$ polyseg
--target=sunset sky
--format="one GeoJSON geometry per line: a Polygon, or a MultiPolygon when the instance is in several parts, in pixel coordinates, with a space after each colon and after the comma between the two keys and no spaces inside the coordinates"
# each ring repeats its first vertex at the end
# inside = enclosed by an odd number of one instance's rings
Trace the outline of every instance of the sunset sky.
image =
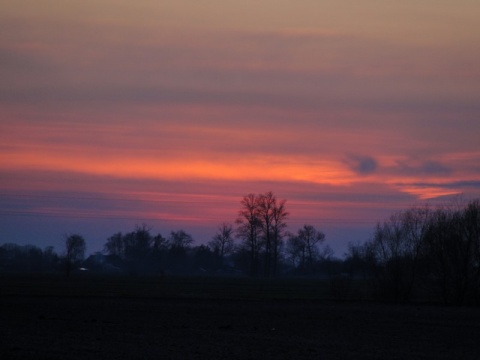
{"type": "Polygon", "coordinates": [[[480,197],[480,4],[479,0],[410,0],[401,1],[381,0],[297,0],[212,0],[138,1],[114,0],[1,0],[0,9],[0,243],[52,245],[60,252],[64,233],[81,233],[86,239],[88,253],[101,250],[108,235],[133,230],[135,224],[149,224],[154,234],[183,229],[192,234],[197,244],[208,242],[221,222],[234,222],[243,195],[271,191],[287,202],[290,232],[308,222],[323,231],[336,256],[342,256],[347,242],[367,240],[375,224],[395,211],[419,204],[443,204],[462,194],[464,199],[480,197]]]}

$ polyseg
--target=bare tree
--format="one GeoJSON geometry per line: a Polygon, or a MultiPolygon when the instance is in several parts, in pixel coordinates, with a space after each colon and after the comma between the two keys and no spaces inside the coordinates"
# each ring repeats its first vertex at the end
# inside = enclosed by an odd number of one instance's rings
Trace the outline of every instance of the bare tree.
{"type": "Polygon", "coordinates": [[[168,267],[170,271],[177,272],[186,272],[188,265],[188,252],[194,240],[191,235],[182,230],[174,231],[171,232],[168,240],[169,244],[168,259],[168,267]]]}
{"type": "Polygon", "coordinates": [[[316,259],[318,255],[319,250],[319,246],[325,241],[325,234],[322,232],[316,229],[311,225],[304,225],[304,227],[298,231],[298,236],[301,242],[305,243],[306,261],[306,267],[310,272],[313,268],[313,264],[316,259]]]}
{"type": "MultiPolygon", "coordinates": [[[[291,235],[288,240],[288,251],[292,260],[305,274],[313,271],[315,261],[319,259],[320,255],[320,246],[325,240],[325,234],[311,225],[305,225],[300,230],[299,228],[297,235],[291,235]]],[[[329,248],[324,253],[325,256],[329,256],[330,251],[329,248]]]]}
{"type": "Polygon", "coordinates": [[[127,234],[124,237],[125,254],[127,259],[139,263],[144,261],[148,256],[150,252],[151,248],[152,241],[151,228],[144,224],[140,225],[142,226],[136,225],[136,226],[134,231],[127,234]]]}
{"type": "Polygon", "coordinates": [[[405,246],[404,257],[405,265],[409,267],[409,269],[406,273],[407,276],[405,285],[407,298],[413,295],[414,290],[418,287],[417,284],[424,274],[422,272],[426,269],[422,269],[422,259],[425,258],[425,240],[431,220],[432,213],[427,205],[424,207],[417,207],[406,210],[400,214],[403,230],[405,246]]]}
{"type": "Polygon", "coordinates": [[[186,249],[193,243],[193,239],[191,235],[187,233],[183,230],[179,230],[177,231],[172,231],[168,240],[171,248],[179,248],[186,249]]]}
{"type": "Polygon", "coordinates": [[[480,200],[477,199],[472,201],[467,205],[462,214],[463,222],[463,238],[465,242],[465,248],[468,249],[464,261],[465,265],[469,270],[470,276],[467,277],[468,281],[468,286],[467,295],[472,298],[476,299],[477,303],[480,302],[480,200]]]}
{"type": "Polygon", "coordinates": [[[271,275],[272,261],[272,231],[274,216],[274,209],[276,206],[276,198],[272,192],[268,192],[264,194],[260,194],[257,198],[258,208],[258,212],[260,220],[260,224],[262,232],[264,243],[264,276],[268,277],[271,275]]]}
{"type": "Polygon", "coordinates": [[[250,255],[250,276],[258,276],[260,244],[259,234],[261,230],[261,217],[259,209],[258,198],[252,193],[243,197],[241,201],[241,208],[236,221],[237,227],[237,237],[243,241],[250,255]]]}
{"type": "Polygon", "coordinates": [[[258,272],[261,260],[260,259],[260,254],[263,261],[263,275],[267,277],[276,275],[280,254],[280,250],[286,227],[286,220],[288,216],[288,212],[286,211],[285,200],[278,201],[274,193],[270,191],[259,195],[249,194],[244,197],[241,202],[242,206],[236,221],[237,227],[237,237],[243,240],[243,244],[248,250],[250,254],[251,270],[251,275],[256,276],[258,272]]]}
{"type": "Polygon", "coordinates": [[[157,234],[152,240],[152,250],[155,252],[165,250],[168,248],[169,241],[160,234],[157,234]]]}
{"type": "Polygon", "coordinates": [[[124,259],[125,255],[125,245],[123,237],[121,232],[118,232],[108,238],[107,241],[104,246],[104,252],[110,255],[114,255],[124,259]]]}
{"type": "Polygon", "coordinates": [[[373,240],[373,246],[378,264],[376,275],[378,282],[378,287],[382,292],[382,296],[391,297],[395,300],[406,300],[406,293],[405,284],[407,276],[406,273],[408,270],[406,260],[409,254],[409,250],[406,245],[403,226],[402,226],[400,213],[395,213],[387,220],[382,223],[377,223],[374,233],[373,240]]]}
{"type": "Polygon", "coordinates": [[[457,279],[455,274],[459,273],[457,266],[459,265],[458,256],[458,245],[460,245],[457,222],[453,212],[445,209],[437,209],[434,213],[427,233],[426,242],[429,264],[429,270],[432,278],[434,290],[437,291],[445,303],[456,301],[454,291],[454,284],[457,279]]]}
{"type": "Polygon", "coordinates": [[[362,275],[363,279],[371,278],[374,275],[376,266],[376,259],[374,251],[371,240],[363,243],[357,242],[348,242],[348,249],[345,255],[345,262],[344,260],[345,267],[352,277],[354,277],[359,274],[362,275]]]}
{"type": "Polygon", "coordinates": [[[273,210],[272,219],[273,217],[272,226],[272,272],[273,276],[277,275],[281,247],[283,243],[283,239],[287,226],[286,220],[289,214],[286,210],[286,200],[282,200],[275,203],[273,210]]]}
{"type": "Polygon", "coordinates": [[[468,302],[479,302],[480,270],[480,202],[476,200],[471,202],[463,209],[438,209],[434,214],[426,238],[426,242],[430,273],[434,287],[438,291],[445,302],[461,304],[468,302]]]}
{"type": "Polygon", "coordinates": [[[230,254],[234,250],[233,225],[226,223],[222,223],[218,228],[217,232],[209,243],[210,247],[219,254],[220,258],[223,259],[225,255],[230,254]]]}
{"type": "Polygon", "coordinates": [[[374,251],[377,262],[376,275],[379,282],[379,287],[382,291],[384,296],[390,297],[397,301],[408,301],[413,295],[418,286],[418,282],[421,277],[420,265],[425,257],[425,241],[428,230],[430,226],[431,216],[431,212],[427,206],[423,207],[413,208],[404,211],[400,211],[391,215],[389,219],[377,224],[372,242],[372,247],[374,251]]]}
{"type": "Polygon", "coordinates": [[[74,266],[76,266],[79,262],[83,260],[85,254],[86,246],[85,240],[82,236],[75,234],[71,235],[65,235],[65,262],[66,276],[69,277],[74,266]]]}
{"type": "Polygon", "coordinates": [[[286,250],[288,258],[291,262],[291,265],[295,268],[299,268],[304,266],[306,257],[305,244],[302,240],[301,241],[297,235],[290,234],[287,240],[286,250]]]}

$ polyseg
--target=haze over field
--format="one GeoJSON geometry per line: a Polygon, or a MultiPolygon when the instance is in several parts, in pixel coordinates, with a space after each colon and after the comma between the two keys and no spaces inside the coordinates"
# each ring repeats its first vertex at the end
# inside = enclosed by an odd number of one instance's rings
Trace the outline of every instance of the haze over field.
{"type": "Polygon", "coordinates": [[[243,195],[272,191],[281,199],[287,199],[289,229],[294,232],[306,222],[324,231],[329,244],[340,257],[347,242],[367,239],[376,223],[394,211],[421,203],[444,203],[460,193],[467,199],[480,197],[480,49],[479,2],[471,0],[447,1],[283,1],[118,1],[108,0],[58,1],[5,0],[0,3],[0,225],[0,243],[11,242],[61,246],[63,233],[80,233],[85,237],[89,253],[101,249],[107,237],[118,231],[126,232],[145,222],[157,233],[168,234],[171,230],[184,229],[198,242],[209,242],[219,223],[235,221],[243,195]]]}

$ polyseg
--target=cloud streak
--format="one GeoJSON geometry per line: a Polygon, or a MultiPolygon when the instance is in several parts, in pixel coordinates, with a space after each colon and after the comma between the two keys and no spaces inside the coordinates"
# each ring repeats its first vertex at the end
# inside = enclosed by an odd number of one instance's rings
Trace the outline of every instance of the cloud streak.
{"type": "Polygon", "coordinates": [[[417,174],[426,175],[448,175],[452,173],[452,169],[446,166],[439,162],[430,160],[426,160],[419,163],[415,162],[408,163],[404,161],[398,161],[397,163],[399,172],[408,175],[413,175],[417,174]]]}

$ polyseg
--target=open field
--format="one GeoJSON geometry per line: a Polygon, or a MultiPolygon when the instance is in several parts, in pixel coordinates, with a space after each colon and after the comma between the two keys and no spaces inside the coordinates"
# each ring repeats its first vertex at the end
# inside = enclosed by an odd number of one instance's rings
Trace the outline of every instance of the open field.
{"type": "Polygon", "coordinates": [[[0,358],[81,359],[95,358],[128,359],[274,359],[480,359],[480,308],[421,305],[395,305],[370,302],[336,302],[328,299],[328,284],[318,280],[278,280],[274,281],[242,279],[178,278],[159,279],[151,278],[74,278],[70,282],[60,277],[0,277],[0,358]]]}
{"type": "Polygon", "coordinates": [[[139,277],[117,276],[75,276],[68,280],[63,275],[47,276],[24,276],[20,275],[6,276],[0,275],[1,295],[33,295],[37,296],[112,297],[178,299],[252,299],[256,300],[276,298],[291,299],[312,299],[327,298],[329,284],[326,280],[282,279],[264,279],[208,277],[139,277]]]}

